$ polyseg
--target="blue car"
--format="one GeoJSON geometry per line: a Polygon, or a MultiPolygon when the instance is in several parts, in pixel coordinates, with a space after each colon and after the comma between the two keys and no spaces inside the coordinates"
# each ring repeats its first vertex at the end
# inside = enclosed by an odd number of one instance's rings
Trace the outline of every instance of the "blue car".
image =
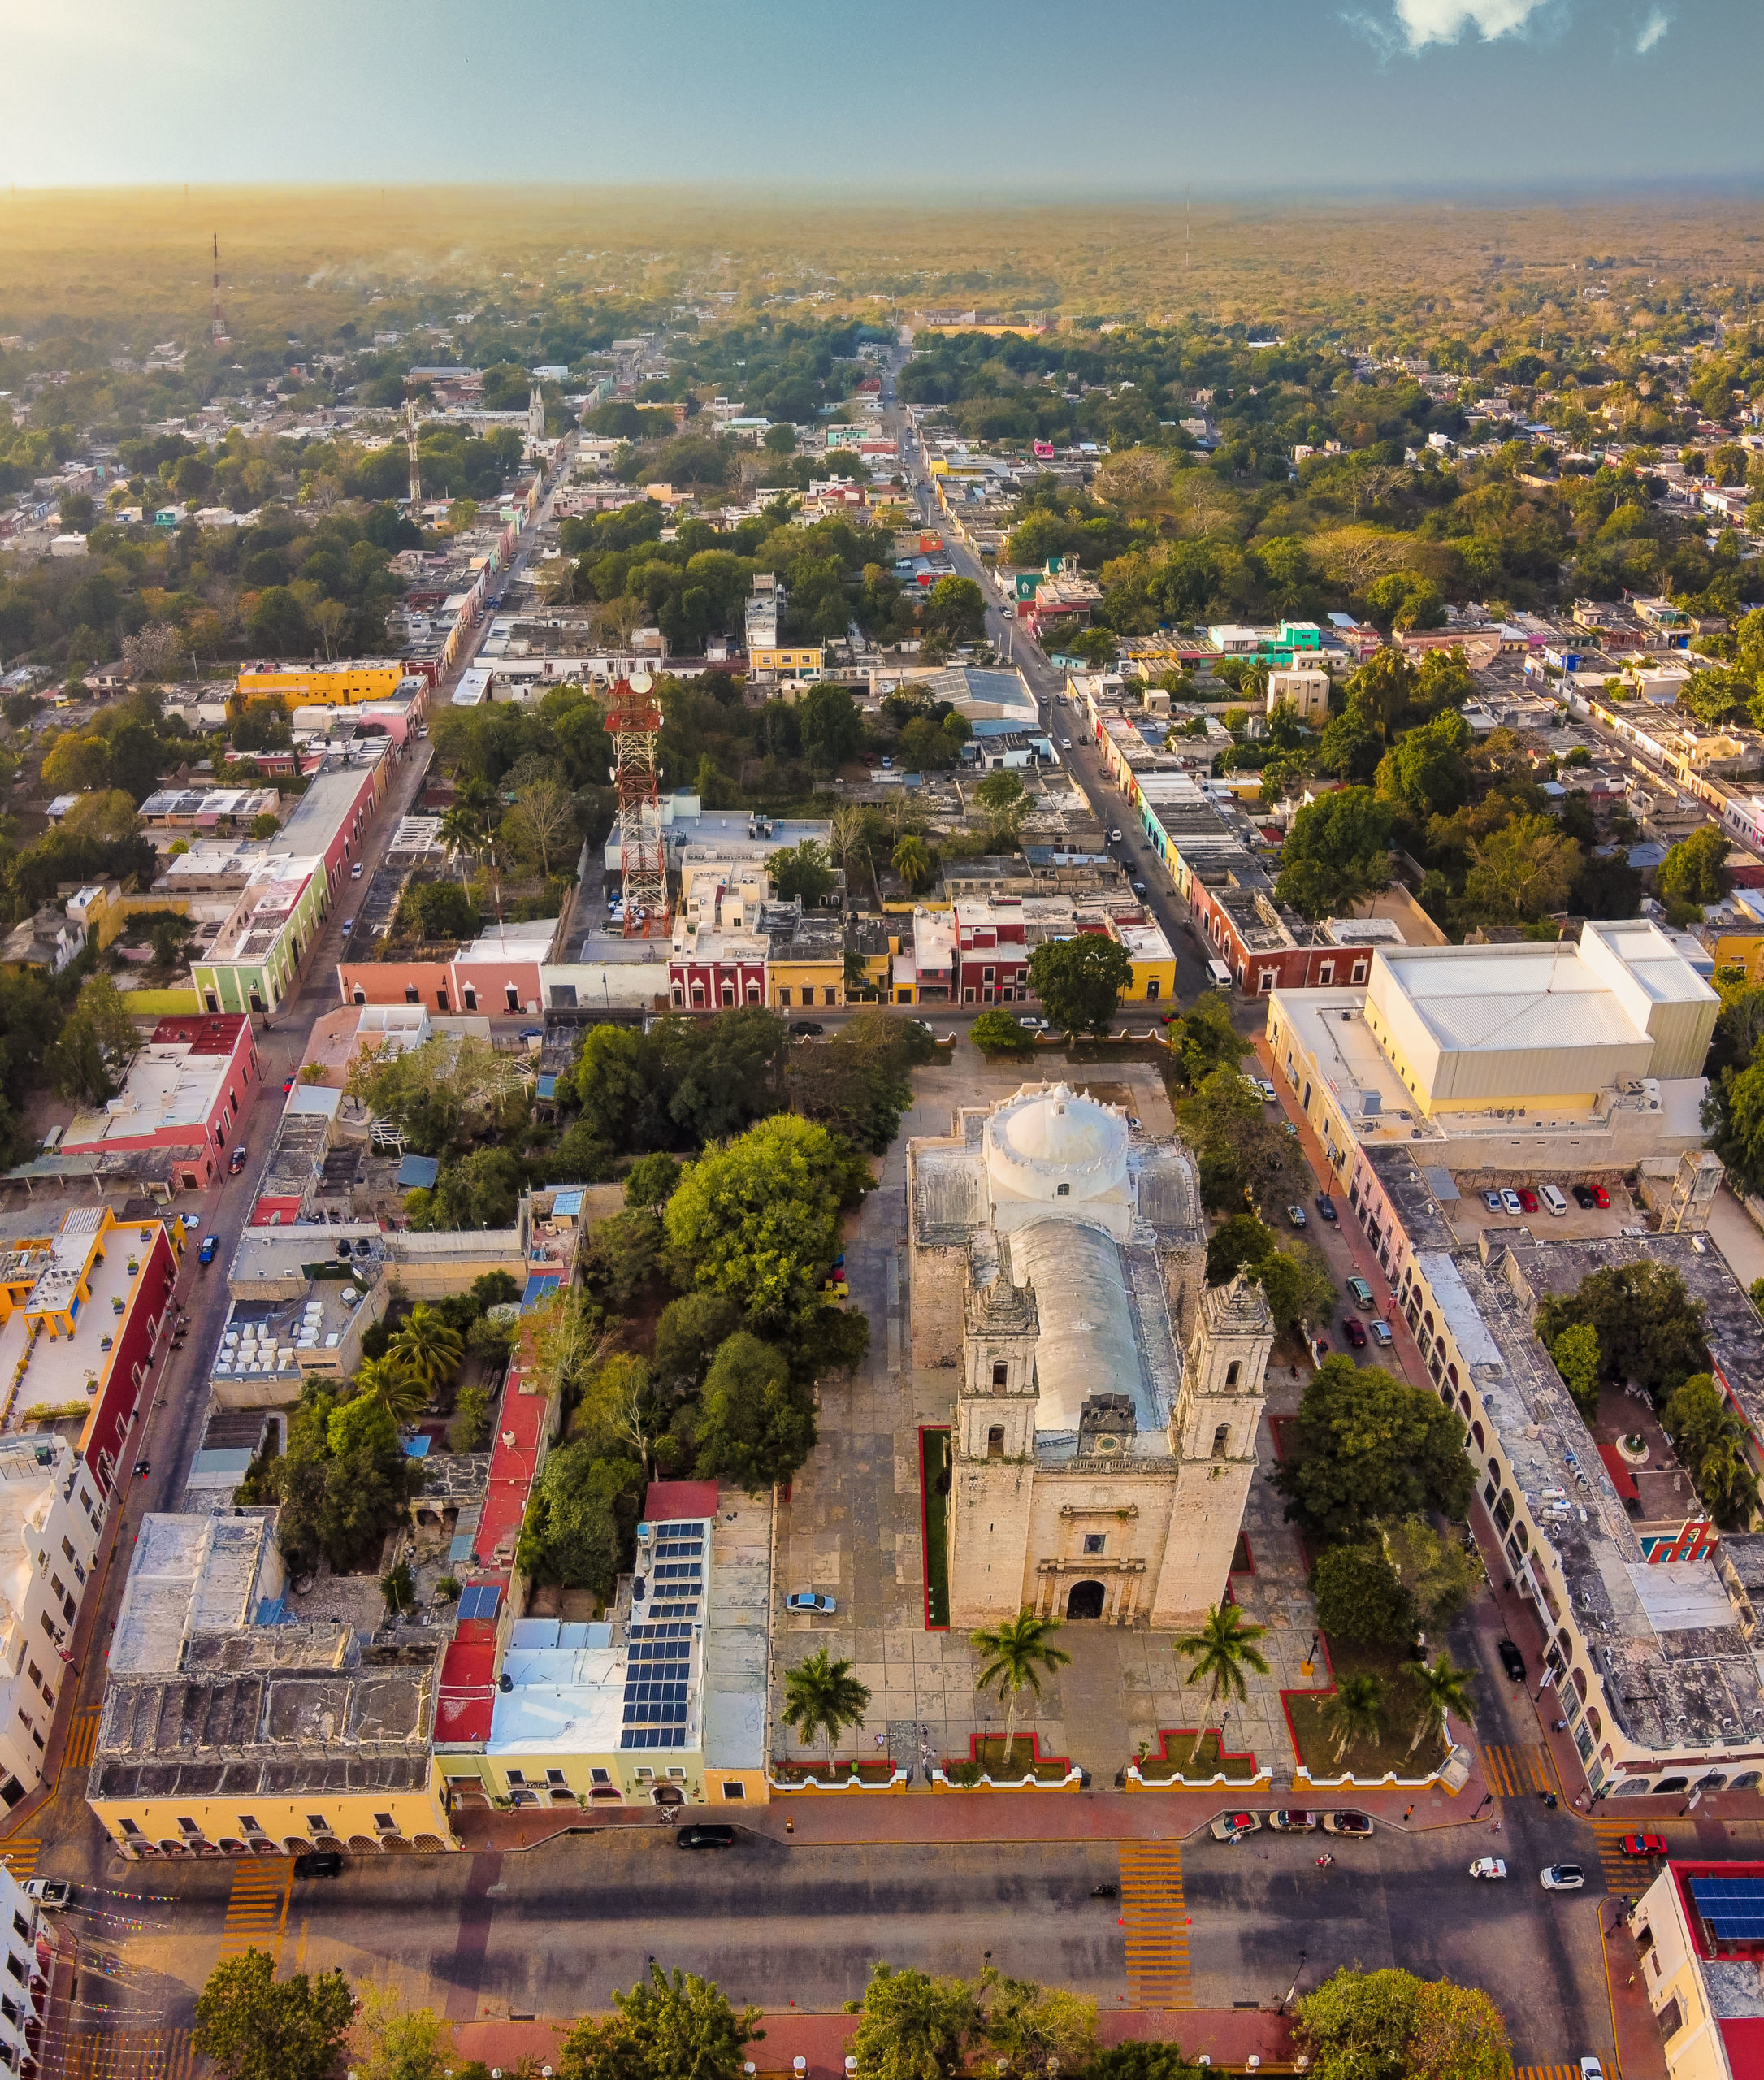
{"type": "Polygon", "coordinates": [[[217,1235],[210,1234],[203,1238],[198,1252],[199,1263],[205,1266],[210,1264],[214,1259],[219,1247],[219,1238],[217,1235]]]}

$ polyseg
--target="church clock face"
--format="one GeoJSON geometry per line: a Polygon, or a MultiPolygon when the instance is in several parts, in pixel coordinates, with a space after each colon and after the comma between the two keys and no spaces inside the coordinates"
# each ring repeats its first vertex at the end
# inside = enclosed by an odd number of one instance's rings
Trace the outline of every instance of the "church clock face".
{"type": "Polygon", "coordinates": [[[1120,1440],[1114,1436],[1099,1436],[1095,1441],[1095,1450],[1099,1454],[1109,1455],[1118,1454],[1121,1449],[1120,1440]]]}

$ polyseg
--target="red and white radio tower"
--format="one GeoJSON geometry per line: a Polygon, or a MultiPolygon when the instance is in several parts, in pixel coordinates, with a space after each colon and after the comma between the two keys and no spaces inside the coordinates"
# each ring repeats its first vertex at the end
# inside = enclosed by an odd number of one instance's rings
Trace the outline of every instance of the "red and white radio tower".
{"type": "Polygon", "coordinates": [[[211,344],[216,350],[231,344],[225,327],[222,310],[218,254],[218,231],[213,236],[213,307],[211,325],[211,344]]]}
{"type": "Polygon", "coordinates": [[[633,682],[621,678],[614,686],[605,728],[614,741],[615,764],[612,774],[617,791],[624,895],[624,934],[628,937],[670,937],[671,920],[668,899],[665,852],[657,786],[656,745],[663,717],[648,675],[639,674],[633,682]]]}

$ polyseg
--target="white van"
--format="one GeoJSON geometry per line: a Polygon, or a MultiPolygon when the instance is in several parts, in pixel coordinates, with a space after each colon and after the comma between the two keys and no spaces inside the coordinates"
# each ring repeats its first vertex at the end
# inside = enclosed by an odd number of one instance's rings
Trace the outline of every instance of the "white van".
{"type": "Polygon", "coordinates": [[[1538,1196],[1543,1205],[1552,1216],[1561,1216],[1567,1212],[1567,1202],[1556,1185],[1544,1181],[1538,1185],[1538,1196]]]}
{"type": "Polygon", "coordinates": [[[1216,990],[1229,992],[1233,986],[1233,980],[1230,970],[1225,964],[1216,959],[1211,959],[1207,964],[1211,986],[1216,990]]]}

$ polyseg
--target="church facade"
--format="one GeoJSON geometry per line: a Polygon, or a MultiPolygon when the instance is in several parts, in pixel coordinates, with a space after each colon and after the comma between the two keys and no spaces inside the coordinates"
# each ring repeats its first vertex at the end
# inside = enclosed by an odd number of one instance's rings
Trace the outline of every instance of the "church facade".
{"type": "Polygon", "coordinates": [[[994,1107],[963,1110],[948,1138],[915,1139],[908,1146],[912,1354],[923,1384],[951,1375],[950,1618],[956,1628],[994,1623],[1026,1608],[1044,1615],[1175,1629],[1198,1623],[1224,1595],[1252,1473],[1272,1325],[1260,1288],[1241,1280],[1211,1290],[1204,1285],[1205,1233],[1193,1159],[1177,1142],[1142,1135],[1124,1112],[1059,1085],[1028,1084],[994,1107]]]}

